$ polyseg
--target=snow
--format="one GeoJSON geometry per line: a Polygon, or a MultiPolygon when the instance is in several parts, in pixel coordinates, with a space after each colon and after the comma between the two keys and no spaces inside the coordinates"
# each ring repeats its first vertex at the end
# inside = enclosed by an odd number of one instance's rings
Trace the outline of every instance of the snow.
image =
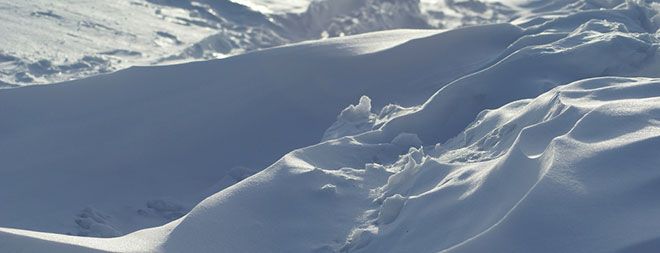
{"type": "MultiPolygon", "coordinates": [[[[658,214],[660,122],[659,4],[640,1],[504,1],[443,1],[447,19],[438,20],[447,30],[389,30],[418,19],[407,15],[375,16],[370,6],[411,14],[428,13],[430,1],[363,1],[311,2],[304,13],[294,7],[275,6],[270,12],[262,10],[268,1],[253,0],[244,7],[218,1],[227,13],[251,13],[256,16],[230,15],[234,23],[246,24],[278,16],[302,17],[311,11],[322,12],[311,28],[337,27],[330,35],[369,32],[371,28],[386,31],[297,43],[220,59],[173,65],[131,67],[111,73],[54,84],[0,90],[0,203],[12,203],[0,207],[0,252],[523,252],[654,252],[658,250],[658,214]],[[351,15],[375,22],[373,26],[337,26],[336,16],[351,15]],[[509,22],[461,27],[466,24],[509,22]],[[282,15],[287,7],[297,10],[282,15]]],[[[142,6],[194,12],[217,10],[200,3],[152,1],[142,6]]],[[[181,39],[180,52],[196,42],[181,39]]],[[[166,33],[180,38],[175,30],[166,33]]]]}
{"type": "Polygon", "coordinates": [[[396,194],[386,198],[383,202],[376,222],[378,224],[386,225],[394,221],[397,217],[405,204],[406,198],[399,194],[396,194]]]}
{"type": "MultiPolygon", "coordinates": [[[[8,169],[1,171],[0,183],[13,191],[0,193],[0,199],[14,204],[3,210],[2,225],[60,233],[89,234],[88,229],[74,222],[78,213],[90,207],[111,218],[104,222],[124,233],[170,221],[167,217],[142,214],[141,210],[149,211],[148,202],[168,197],[174,199],[174,203],[189,208],[203,198],[235,182],[234,176],[226,177],[235,167],[263,168],[290,150],[317,143],[325,128],[333,122],[343,105],[361,96],[370,87],[356,88],[363,84],[384,85],[379,74],[390,65],[375,68],[358,80],[321,69],[316,66],[335,61],[336,72],[349,71],[371,60],[358,57],[336,58],[344,49],[355,55],[356,40],[348,50],[343,39],[315,45],[310,43],[269,51],[265,51],[220,61],[147,68],[135,68],[107,75],[55,85],[9,89],[0,93],[0,116],[13,119],[0,126],[2,160],[8,169]],[[40,197],[22,199],[18,193],[34,191],[47,195],[51,201],[43,202],[40,197]],[[255,75],[245,75],[244,65],[270,71],[255,75]],[[50,195],[49,190],[61,185],[77,185],[63,190],[56,195],[50,195]],[[45,180],[32,181],[30,174],[41,174],[45,180]],[[274,68],[282,61],[294,62],[298,64],[274,68]],[[295,76],[303,67],[308,75],[295,76]],[[252,117],[237,117],[245,112],[252,117]]],[[[388,33],[399,35],[399,42],[438,32],[421,32],[396,31],[388,33]]],[[[411,66],[408,79],[425,70],[411,66]]],[[[384,103],[389,95],[382,92],[373,94],[384,103]]],[[[399,77],[388,82],[400,81],[399,77]]],[[[419,92],[418,100],[424,96],[419,92]]]]}
{"type": "Polygon", "coordinates": [[[301,13],[305,11],[310,4],[311,0],[293,0],[287,1],[265,0],[231,0],[234,2],[248,7],[254,10],[264,13],[277,13],[281,14],[290,13],[301,13]]]}
{"type": "MultiPolygon", "coordinates": [[[[376,107],[396,103],[420,104],[432,91],[465,73],[479,69],[487,59],[479,56],[494,57],[519,36],[520,30],[508,25],[496,25],[445,32],[429,31],[418,32],[402,31],[386,32],[389,37],[399,36],[398,40],[388,40],[389,46],[371,48],[383,51],[355,49],[372,47],[371,40],[361,36],[354,41],[340,39],[290,46],[217,61],[180,65],[130,69],[112,74],[50,86],[10,89],[0,93],[0,116],[11,120],[1,125],[3,164],[8,168],[2,171],[1,184],[12,190],[0,192],[0,199],[14,204],[4,209],[0,222],[5,226],[51,232],[78,234],[95,234],[74,222],[81,211],[89,207],[111,218],[104,221],[122,234],[171,221],[171,216],[153,214],[147,205],[151,201],[168,198],[186,211],[203,198],[236,182],[226,171],[236,167],[262,169],[290,150],[316,143],[341,109],[367,92],[376,107]],[[453,46],[459,44],[473,49],[466,56],[432,64],[445,55],[450,55],[453,46]],[[74,185],[53,194],[49,191],[62,185],[74,185]],[[433,78],[436,83],[421,82],[419,76],[433,78]],[[415,91],[398,83],[419,84],[415,91]],[[261,73],[256,75],[245,72],[245,65],[261,73]],[[37,192],[32,199],[19,197],[29,192],[37,192]],[[34,181],[29,175],[41,174],[44,180],[34,181]],[[491,40],[473,40],[477,37],[492,36],[491,40]],[[357,67],[364,70],[360,73],[352,74],[357,67]],[[397,72],[388,71],[394,67],[400,68],[397,72]],[[478,29],[479,35],[468,35],[478,29]],[[437,71],[440,77],[428,75],[437,71]]],[[[376,33],[373,37],[382,38],[384,33],[376,33]]]]}
{"type": "Polygon", "coordinates": [[[350,105],[342,111],[337,118],[337,120],[323,135],[322,140],[335,139],[340,137],[352,135],[364,132],[372,129],[376,119],[376,115],[371,112],[371,99],[366,96],[362,96],[357,105],[350,105]]]}
{"type": "Polygon", "coordinates": [[[588,10],[600,8],[600,5],[586,4],[566,9],[517,1],[496,1],[358,0],[351,1],[325,0],[314,1],[308,0],[284,1],[260,0],[187,0],[183,1],[157,0],[86,1],[68,0],[54,2],[45,0],[0,1],[0,21],[4,24],[0,29],[3,36],[0,41],[0,81],[4,83],[0,88],[61,82],[112,72],[134,66],[146,66],[179,63],[220,58],[297,42],[395,29],[448,29],[473,25],[508,22],[521,23],[537,22],[538,12],[554,11],[568,14],[576,8],[588,10]]]}
{"type": "Polygon", "coordinates": [[[189,13],[183,10],[158,6],[141,1],[48,1],[40,0],[8,1],[0,1],[0,33],[4,35],[0,37],[0,80],[6,83],[26,84],[39,83],[51,83],[99,73],[105,73],[135,65],[147,65],[172,51],[180,50],[214,33],[212,29],[187,25],[179,19],[189,19],[189,13]]]}
{"type": "MultiPolygon", "coordinates": [[[[72,80],[136,66],[167,64],[203,59],[221,58],[250,51],[318,38],[327,30],[337,26],[338,19],[353,11],[345,8],[331,13],[325,7],[308,9],[309,1],[290,1],[273,5],[271,1],[241,1],[237,4],[228,0],[214,1],[203,0],[195,1],[142,0],[100,1],[84,1],[68,0],[55,2],[42,0],[0,2],[0,33],[4,34],[0,40],[0,80],[10,85],[0,86],[42,84],[72,80]],[[317,20],[321,15],[325,18],[317,20]]],[[[411,23],[406,20],[396,20],[393,24],[384,26],[377,20],[368,25],[360,25],[345,31],[330,31],[329,36],[339,36],[339,33],[352,34],[396,28],[431,28],[422,22],[411,23]]],[[[371,19],[383,14],[371,8],[359,19],[371,19]]],[[[322,2],[311,5],[335,6],[335,0],[322,2]]],[[[395,15],[407,15],[402,10],[395,15]]]]}

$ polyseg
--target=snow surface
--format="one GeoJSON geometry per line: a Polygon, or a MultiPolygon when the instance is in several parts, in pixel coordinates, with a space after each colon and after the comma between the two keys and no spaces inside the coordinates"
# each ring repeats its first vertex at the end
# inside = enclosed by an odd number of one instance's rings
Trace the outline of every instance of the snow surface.
{"type": "Polygon", "coordinates": [[[82,211],[91,206],[100,213],[115,218],[102,220],[122,233],[169,221],[161,215],[142,215],[141,210],[150,211],[146,203],[166,197],[175,203],[190,208],[202,198],[236,182],[234,178],[224,178],[229,170],[236,167],[245,167],[260,170],[290,150],[316,143],[344,105],[365,93],[384,103],[406,101],[411,104],[418,104],[441,85],[459,77],[462,71],[473,71],[481,67],[483,59],[477,59],[476,54],[495,56],[514,40],[520,31],[507,24],[439,33],[435,31],[397,31],[373,34],[374,39],[398,35],[398,40],[387,40],[390,45],[408,39],[423,37],[376,53],[359,54],[362,41],[367,46],[374,45],[371,39],[361,36],[352,41],[341,39],[304,44],[217,61],[147,68],[135,68],[107,75],[55,85],[11,89],[0,92],[0,115],[11,120],[0,125],[2,161],[10,170],[3,170],[0,182],[14,191],[0,193],[0,200],[12,202],[14,206],[5,209],[1,218],[2,225],[63,233],[84,234],[90,231],[76,222],[82,211]],[[435,80],[444,82],[413,90],[398,83],[413,83],[436,68],[451,64],[456,71],[435,80]],[[430,64],[458,44],[474,47],[474,56],[461,58],[437,65],[430,64]],[[22,198],[20,193],[35,191],[48,195],[52,202],[44,202],[39,198],[22,198]],[[490,32],[493,40],[475,41],[474,36],[464,36],[472,30],[478,30],[481,38],[490,32]],[[65,189],[56,195],[51,195],[48,189],[71,184],[80,186],[65,189]],[[409,55],[412,50],[429,51],[433,48],[438,51],[424,56],[409,55]],[[389,74],[382,75],[396,65],[408,62],[408,66],[389,74]],[[30,175],[37,173],[44,176],[45,182],[32,180],[30,175]],[[446,41],[446,48],[435,46],[439,41],[446,41]],[[362,74],[352,74],[355,68],[362,68],[362,74]],[[103,180],[89,180],[90,173],[103,180]],[[258,76],[245,70],[258,71],[258,76]]]}
{"type": "MultiPolygon", "coordinates": [[[[511,22],[445,30],[394,30],[290,45],[217,60],[165,66],[135,67],[113,73],[46,86],[35,86],[0,90],[0,203],[12,203],[0,207],[0,252],[493,252],[658,252],[660,234],[658,212],[660,129],[659,3],[636,1],[514,1],[503,6],[527,13],[511,22]]],[[[475,1],[445,1],[456,6],[492,6],[475,1]]]]}
{"type": "Polygon", "coordinates": [[[13,1],[9,0],[1,0],[0,5],[0,61],[0,81],[17,84],[48,83],[101,73],[105,73],[135,65],[146,65],[174,51],[181,51],[187,46],[213,34],[215,30],[186,24],[195,20],[189,13],[181,9],[164,7],[141,1],[87,1],[65,0],[60,1],[30,0],[13,1]]]}

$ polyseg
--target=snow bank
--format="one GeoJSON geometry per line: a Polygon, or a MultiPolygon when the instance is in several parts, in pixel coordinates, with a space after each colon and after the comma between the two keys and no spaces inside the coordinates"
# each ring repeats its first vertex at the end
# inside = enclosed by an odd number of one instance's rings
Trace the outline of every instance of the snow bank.
{"type": "Polygon", "coordinates": [[[656,229],[654,195],[660,173],[653,169],[659,161],[653,147],[660,145],[660,80],[639,78],[598,78],[584,80],[554,89],[533,100],[516,101],[498,109],[486,111],[461,134],[437,147],[433,145],[411,150],[397,159],[386,153],[396,154],[396,146],[384,143],[365,143],[346,137],[293,152],[261,173],[205,200],[183,219],[165,243],[164,250],[174,252],[194,247],[205,253],[221,247],[230,251],[347,252],[478,252],[492,250],[504,252],[549,252],[614,251],[627,248],[659,236],[656,229]],[[331,194],[318,192],[329,184],[335,186],[331,194]],[[372,164],[375,156],[382,165],[372,164]],[[262,239],[257,242],[251,239],[256,235],[262,239]]]}

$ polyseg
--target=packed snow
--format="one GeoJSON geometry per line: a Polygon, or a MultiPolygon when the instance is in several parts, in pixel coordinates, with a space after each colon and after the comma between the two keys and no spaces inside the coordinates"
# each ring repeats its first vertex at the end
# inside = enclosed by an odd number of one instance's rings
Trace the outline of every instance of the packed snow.
{"type": "MultiPolygon", "coordinates": [[[[51,4],[45,17],[59,16],[64,31],[73,20],[101,20],[114,7],[121,16],[144,12],[143,21],[108,18],[121,31],[179,40],[175,43],[150,45],[140,34],[132,45],[139,56],[116,54],[107,70],[38,76],[27,70],[30,61],[48,59],[50,68],[62,68],[58,57],[93,55],[121,44],[101,42],[118,35],[79,30],[77,36],[96,40],[78,50],[64,45],[58,56],[50,24],[42,23],[43,30],[19,27],[15,16],[4,16],[16,26],[0,27],[18,34],[0,39],[3,44],[20,37],[45,37],[40,50],[25,44],[1,47],[3,54],[14,56],[1,65],[6,88],[16,84],[16,71],[23,71],[39,83],[72,79],[58,84],[0,89],[0,204],[0,229],[0,252],[549,252],[660,252],[660,203],[656,201],[660,186],[660,14],[660,3],[652,1],[584,0],[529,1],[379,1],[375,0],[274,2],[269,0],[211,1],[151,1],[113,4],[85,2],[68,9],[64,1],[51,4]],[[246,27],[258,27],[283,40],[257,46],[246,27]],[[148,28],[137,24],[154,17],[147,11],[156,9],[170,18],[155,18],[148,28]],[[169,65],[173,62],[210,58],[219,53],[234,57],[169,65]],[[219,51],[218,40],[234,40],[219,51]],[[184,24],[179,23],[189,15],[199,18],[184,24]],[[75,12],[99,7],[97,12],[75,12]],[[186,29],[197,29],[193,39],[186,29]]],[[[6,2],[0,12],[29,12],[47,2],[6,2]]],[[[22,22],[43,22],[47,19],[24,15],[22,22]]]]}

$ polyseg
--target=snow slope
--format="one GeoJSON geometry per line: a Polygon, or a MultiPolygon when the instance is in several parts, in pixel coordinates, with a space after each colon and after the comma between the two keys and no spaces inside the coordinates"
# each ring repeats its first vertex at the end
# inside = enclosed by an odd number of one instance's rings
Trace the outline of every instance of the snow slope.
{"type": "Polygon", "coordinates": [[[655,154],[660,141],[660,83],[658,79],[601,78],[581,81],[552,90],[533,100],[519,100],[496,110],[486,111],[456,138],[445,143],[410,149],[397,159],[390,154],[402,148],[401,142],[374,142],[372,137],[347,138],[330,141],[291,153],[261,173],[203,201],[173,229],[164,245],[164,252],[177,252],[193,248],[200,252],[212,252],[216,249],[251,252],[437,252],[610,252],[634,246],[658,237],[656,217],[659,206],[653,201],[660,175],[655,168],[660,161],[655,154]]]}
{"type": "Polygon", "coordinates": [[[4,167],[0,172],[0,185],[13,190],[0,192],[0,201],[14,204],[3,209],[0,225],[62,233],[112,236],[168,221],[181,215],[201,199],[244,177],[242,170],[260,170],[290,150],[316,143],[344,105],[366,93],[382,103],[401,102],[418,105],[433,91],[463,74],[477,70],[494,58],[520,35],[520,30],[510,25],[496,25],[440,33],[433,31],[396,31],[360,36],[352,40],[339,39],[304,44],[217,61],[147,68],[134,68],[112,74],[52,86],[11,89],[0,92],[0,116],[9,120],[0,125],[0,151],[4,167]],[[442,55],[450,55],[456,45],[472,48],[472,53],[441,64],[431,64],[442,55]],[[80,222],[81,216],[102,216],[94,222],[112,225],[111,233],[99,232],[80,222]],[[148,206],[164,198],[175,207],[174,213],[148,206]],[[431,85],[418,80],[435,72],[444,76],[431,85]],[[36,190],[49,199],[20,197],[36,190]],[[78,185],[64,188],[54,196],[50,190],[61,185],[78,185]],[[408,64],[397,71],[382,75],[399,64],[408,64]],[[42,174],[43,180],[36,181],[29,175],[42,174]],[[231,171],[238,174],[223,179],[231,171]],[[359,67],[362,73],[352,74],[359,67]],[[476,40],[477,36],[491,40],[476,40]],[[88,179],[92,175],[101,181],[88,179]]]}
{"type": "Polygon", "coordinates": [[[0,129],[0,203],[13,203],[0,212],[0,251],[53,252],[487,252],[653,252],[658,250],[658,205],[653,200],[659,186],[657,167],[660,128],[660,65],[657,56],[660,41],[657,3],[630,2],[609,8],[585,9],[579,3],[575,13],[559,7],[533,5],[537,16],[511,24],[477,26],[440,32],[400,30],[303,43],[212,61],[169,66],[131,68],[111,74],[49,86],[0,90],[0,129]],[[63,233],[100,237],[124,235],[109,239],[68,236],[63,233]]]}

